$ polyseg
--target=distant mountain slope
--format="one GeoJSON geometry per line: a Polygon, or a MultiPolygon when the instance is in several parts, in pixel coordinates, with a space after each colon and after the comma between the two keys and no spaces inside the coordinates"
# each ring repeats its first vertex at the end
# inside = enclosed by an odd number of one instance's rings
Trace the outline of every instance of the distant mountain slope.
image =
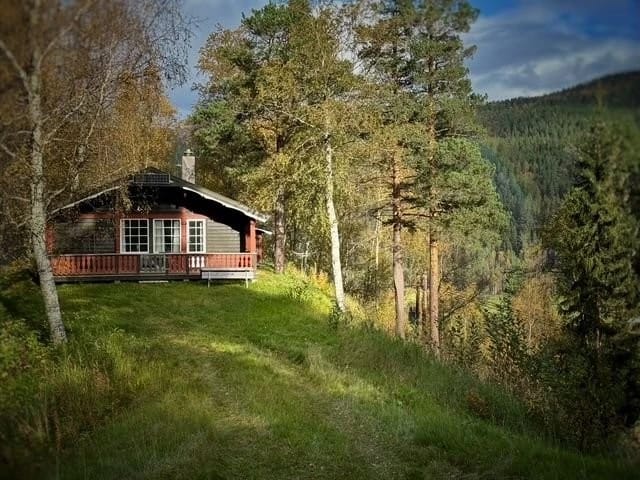
{"type": "Polygon", "coordinates": [[[538,97],[522,98],[489,103],[481,109],[480,117],[487,133],[483,146],[483,154],[495,165],[497,187],[505,204],[512,214],[513,227],[507,240],[515,250],[520,250],[526,244],[537,241],[540,229],[559,205],[560,200],[572,185],[575,146],[588,131],[596,117],[630,125],[640,126],[640,71],[607,76],[572,88],[538,97]]]}
{"type": "Polygon", "coordinates": [[[564,90],[539,97],[539,100],[562,103],[597,105],[600,99],[605,106],[612,107],[635,108],[640,107],[640,71],[631,71],[605,76],[564,90]]]}

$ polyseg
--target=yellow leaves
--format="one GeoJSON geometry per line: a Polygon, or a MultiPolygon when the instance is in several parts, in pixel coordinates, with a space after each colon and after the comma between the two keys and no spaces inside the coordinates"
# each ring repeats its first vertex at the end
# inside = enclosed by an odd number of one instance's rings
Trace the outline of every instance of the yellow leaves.
{"type": "Polygon", "coordinates": [[[555,292],[554,278],[549,274],[540,273],[535,276],[525,279],[522,288],[514,297],[512,303],[513,311],[517,319],[524,327],[527,340],[527,344],[530,349],[535,349],[546,341],[555,337],[560,333],[561,319],[554,300],[555,292]]]}
{"type": "Polygon", "coordinates": [[[160,82],[152,80],[148,83],[143,81],[136,83],[129,83],[124,86],[119,94],[110,124],[109,132],[113,142],[111,162],[117,159],[120,167],[130,171],[152,165],[160,165],[164,166],[171,157],[175,138],[175,111],[164,94],[160,82]]]}

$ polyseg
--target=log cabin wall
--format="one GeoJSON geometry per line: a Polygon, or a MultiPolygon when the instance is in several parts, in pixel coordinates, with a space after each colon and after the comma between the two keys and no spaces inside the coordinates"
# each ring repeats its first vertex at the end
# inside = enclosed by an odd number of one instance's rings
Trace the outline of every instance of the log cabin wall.
{"type": "Polygon", "coordinates": [[[148,235],[149,249],[153,250],[153,220],[166,219],[179,219],[181,223],[181,253],[187,253],[188,227],[188,220],[203,220],[205,224],[205,253],[217,253],[221,252],[236,253],[248,250],[252,242],[243,241],[244,234],[227,225],[213,220],[204,215],[197,214],[182,207],[172,211],[133,212],[122,214],[115,214],[111,212],[83,213],[74,221],[56,222],[49,230],[49,240],[50,254],[109,253],[121,253],[121,220],[126,219],[149,219],[148,235]]]}

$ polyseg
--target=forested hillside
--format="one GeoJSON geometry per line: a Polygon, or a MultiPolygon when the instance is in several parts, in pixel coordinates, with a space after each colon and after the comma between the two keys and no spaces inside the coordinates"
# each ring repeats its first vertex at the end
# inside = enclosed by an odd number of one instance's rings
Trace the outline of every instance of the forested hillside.
{"type": "Polygon", "coordinates": [[[538,97],[515,99],[489,103],[479,110],[481,121],[486,130],[487,138],[483,146],[483,154],[496,168],[496,182],[502,201],[512,214],[513,224],[509,234],[509,246],[520,252],[524,246],[533,244],[540,239],[540,229],[548,220],[572,185],[576,173],[575,169],[576,145],[584,133],[596,119],[605,119],[625,124],[629,128],[637,129],[640,124],[640,72],[629,72],[605,77],[565,90],[538,97]]]}

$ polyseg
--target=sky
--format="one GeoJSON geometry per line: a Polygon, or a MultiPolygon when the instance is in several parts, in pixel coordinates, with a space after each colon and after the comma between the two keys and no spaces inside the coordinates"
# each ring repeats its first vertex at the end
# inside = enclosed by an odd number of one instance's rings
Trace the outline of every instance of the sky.
{"type": "MultiPolygon", "coordinates": [[[[523,96],[535,96],[565,88],[608,74],[640,69],[640,0],[471,0],[471,4],[480,10],[480,15],[469,33],[464,36],[465,44],[477,46],[476,54],[468,63],[473,86],[476,93],[486,94],[490,101],[523,96]]],[[[185,14],[196,18],[198,26],[194,31],[189,58],[190,77],[184,85],[170,90],[170,97],[181,118],[185,118],[191,111],[198,97],[192,86],[205,80],[197,71],[196,66],[199,51],[209,34],[219,25],[229,29],[238,26],[243,14],[267,4],[269,0],[185,0],[185,14]]]]}

